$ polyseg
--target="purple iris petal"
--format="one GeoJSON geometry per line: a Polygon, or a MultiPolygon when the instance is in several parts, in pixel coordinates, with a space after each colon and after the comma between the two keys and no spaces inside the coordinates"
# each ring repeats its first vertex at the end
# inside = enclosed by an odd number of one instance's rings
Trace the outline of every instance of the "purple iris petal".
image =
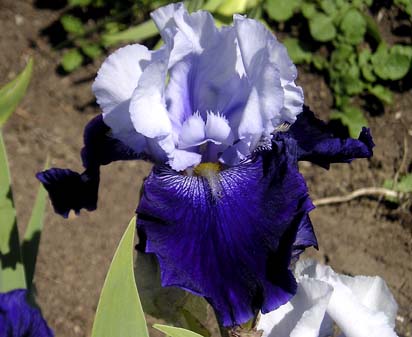
{"type": "Polygon", "coordinates": [[[167,286],[178,286],[205,297],[213,306],[223,324],[229,326],[245,323],[260,309],[265,313],[287,302],[296,291],[296,284],[289,267],[294,250],[294,241],[301,248],[316,244],[315,235],[309,240],[301,224],[313,206],[309,199],[305,183],[295,164],[289,161],[284,144],[279,143],[269,152],[264,152],[237,166],[225,169],[212,178],[182,175],[165,166],[157,166],[146,180],[141,201],[138,207],[138,229],[146,235],[146,251],[157,254],[161,268],[162,285],[167,286]]]}
{"type": "Polygon", "coordinates": [[[348,138],[344,139],[334,136],[329,127],[322,121],[316,118],[313,113],[308,107],[304,107],[303,113],[299,114],[295,123],[290,128],[288,132],[284,133],[278,133],[276,138],[291,138],[296,144],[296,155],[298,160],[307,160],[325,168],[329,168],[330,163],[347,163],[356,158],[369,158],[373,154],[372,150],[374,145],[369,129],[364,127],[358,139],[348,138]]]}
{"type": "Polygon", "coordinates": [[[132,149],[125,145],[120,141],[110,136],[110,128],[103,122],[102,115],[98,115],[89,122],[84,131],[84,146],[81,152],[81,155],[85,171],[81,174],[68,169],[52,168],[43,172],[37,173],[36,177],[41,181],[48,192],[54,208],[55,212],[67,218],[71,209],[78,213],[83,208],[90,210],[95,210],[97,206],[99,179],[99,169],[101,165],[105,165],[117,160],[125,160],[138,159],[143,156],[135,153],[132,149]]]}
{"type": "Polygon", "coordinates": [[[46,322],[43,318],[39,310],[28,303],[27,297],[28,295],[26,290],[22,289],[18,289],[5,293],[0,293],[0,337],[53,337],[54,335],[52,331],[48,326],[46,322]]]}

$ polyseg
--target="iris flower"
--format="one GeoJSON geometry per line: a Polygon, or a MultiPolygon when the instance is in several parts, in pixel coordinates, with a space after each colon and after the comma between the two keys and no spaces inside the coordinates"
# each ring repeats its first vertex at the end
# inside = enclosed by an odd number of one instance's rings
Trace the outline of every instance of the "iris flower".
{"type": "Polygon", "coordinates": [[[358,276],[352,277],[335,273],[330,267],[319,264],[313,260],[306,260],[297,262],[295,272],[298,282],[298,288],[297,293],[291,301],[276,310],[261,316],[257,329],[263,330],[263,337],[329,337],[333,335],[333,321],[337,324],[342,332],[341,337],[396,337],[394,330],[396,314],[398,306],[389,289],[383,279],[379,277],[358,276]]]}
{"type": "Polygon", "coordinates": [[[297,72],[284,47],[261,23],[235,14],[233,25],[217,28],[211,15],[203,10],[189,14],[182,4],[172,4],[153,11],[152,16],[165,43],[159,50],[152,51],[139,44],[129,45],[114,52],[103,64],[93,85],[93,90],[103,113],[92,120],[85,128],[81,157],[86,171],[80,174],[67,169],[51,169],[37,175],[49,192],[55,211],[66,217],[72,209],[77,213],[83,208],[90,210],[96,209],[100,166],[116,160],[146,159],[154,163],[153,170],[144,183],[142,196],[137,209],[137,227],[144,250],[157,256],[160,265],[162,286],[177,286],[204,297],[212,304],[223,326],[233,326],[246,322],[260,310],[268,312],[287,302],[295,294],[297,286],[289,265],[304,249],[318,244],[308,214],[314,207],[308,195],[306,184],[297,167],[297,160],[309,160],[327,168],[331,162],[348,162],[355,158],[372,156],[373,143],[367,129],[363,130],[358,140],[335,138],[303,103],[303,90],[294,83],[297,72]]]}
{"type": "Polygon", "coordinates": [[[51,329],[48,327],[39,310],[28,303],[27,298],[27,291],[23,289],[19,289],[4,293],[0,293],[0,337],[53,337],[54,335],[51,329]]]}

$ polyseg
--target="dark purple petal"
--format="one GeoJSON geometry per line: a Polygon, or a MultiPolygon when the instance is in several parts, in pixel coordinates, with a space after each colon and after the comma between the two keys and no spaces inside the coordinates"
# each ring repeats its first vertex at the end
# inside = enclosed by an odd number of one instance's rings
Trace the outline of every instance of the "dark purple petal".
{"type": "Polygon", "coordinates": [[[82,208],[90,211],[95,210],[97,206],[99,179],[99,169],[101,165],[105,165],[118,160],[130,160],[142,158],[142,154],[137,154],[130,148],[110,135],[110,129],[103,121],[102,115],[98,115],[89,122],[85,128],[84,135],[84,146],[81,152],[82,161],[86,170],[81,174],[68,169],[53,168],[42,172],[37,173],[36,177],[41,181],[48,192],[54,208],[55,212],[67,218],[72,209],[78,214],[82,208]]]}
{"type": "Polygon", "coordinates": [[[262,153],[254,159],[222,171],[213,180],[202,177],[181,175],[164,166],[155,168],[145,182],[142,198],[138,210],[138,229],[146,235],[146,251],[157,254],[161,269],[162,286],[178,286],[204,297],[212,304],[224,326],[232,326],[246,322],[259,310],[267,312],[275,309],[289,300],[296,291],[296,283],[289,269],[296,241],[300,248],[314,244],[317,239],[306,240],[307,235],[302,221],[313,207],[308,197],[306,186],[294,163],[290,163],[283,144],[274,144],[272,151],[262,153]]]}
{"type": "Polygon", "coordinates": [[[68,169],[53,168],[36,174],[36,177],[40,180],[45,188],[48,192],[55,212],[67,218],[71,210],[73,210],[78,214],[83,207],[89,211],[95,210],[97,205],[99,178],[99,173],[98,169],[89,174],[87,170],[81,174],[68,169]]]}
{"type": "Polygon", "coordinates": [[[28,294],[26,290],[22,289],[18,289],[5,293],[0,293],[0,337],[53,337],[54,335],[52,331],[48,326],[41,314],[40,310],[30,305],[27,298],[28,294]]]}
{"type": "Polygon", "coordinates": [[[278,133],[274,139],[284,139],[289,145],[290,150],[297,160],[305,160],[310,161],[324,168],[329,168],[330,163],[348,163],[357,158],[370,158],[373,154],[372,149],[374,145],[369,129],[364,127],[358,139],[347,138],[343,139],[335,136],[324,122],[316,118],[313,113],[308,107],[304,107],[303,112],[298,116],[296,121],[286,133],[278,133]]]}

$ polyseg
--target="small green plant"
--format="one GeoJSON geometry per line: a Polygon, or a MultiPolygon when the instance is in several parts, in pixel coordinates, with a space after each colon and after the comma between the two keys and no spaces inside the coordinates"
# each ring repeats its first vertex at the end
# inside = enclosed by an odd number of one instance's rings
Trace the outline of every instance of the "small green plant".
{"type": "MultiPolygon", "coordinates": [[[[269,17],[277,22],[284,22],[296,15],[304,19],[304,24],[308,29],[312,40],[305,44],[296,38],[288,38],[284,42],[294,63],[306,63],[325,73],[334,97],[334,110],[331,115],[331,119],[339,119],[348,129],[351,136],[356,137],[359,133],[362,125],[366,125],[366,120],[362,112],[353,102],[355,97],[374,96],[384,104],[390,104],[392,100],[392,93],[387,87],[388,81],[396,81],[405,77],[411,68],[412,62],[412,47],[398,44],[389,47],[382,39],[376,24],[372,17],[368,13],[368,8],[372,5],[372,0],[266,0],[265,8],[269,17]]],[[[396,1],[400,4],[405,1],[396,1]]]]}
{"type": "MultiPolygon", "coordinates": [[[[160,0],[156,1],[144,0],[139,1],[127,0],[69,0],[67,10],[60,18],[60,22],[68,38],[56,47],[61,48],[66,48],[61,60],[61,67],[68,73],[77,69],[89,61],[100,57],[109,47],[123,43],[133,42],[134,43],[156,37],[154,44],[158,39],[158,31],[152,20],[146,20],[150,12],[161,6],[175,1],[160,0]],[[92,15],[100,12],[100,16],[92,15]]],[[[247,13],[250,17],[257,18],[261,13],[260,1],[256,0],[187,0],[184,4],[189,11],[203,9],[213,12],[216,16],[217,23],[221,24],[231,21],[233,13],[247,13]]]]}

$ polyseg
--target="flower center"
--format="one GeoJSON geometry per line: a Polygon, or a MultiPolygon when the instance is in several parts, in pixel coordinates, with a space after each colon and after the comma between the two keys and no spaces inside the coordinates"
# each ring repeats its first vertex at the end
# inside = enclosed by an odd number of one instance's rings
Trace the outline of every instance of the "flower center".
{"type": "Polygon", "coordinates": [[[211,175],[216,175],[221,171],[222,167],[223,166],[219,163],[213,162],[203,162],[205,163],[201,163],[194,168],[194,173],[199,176],[207,177],[211,175]]]}
{"type": "Polygon", "coordinates": [[[212,191],[212,195],[216,198],[220,198],[222,193],[221,192],[221,187],[219,179],[219,173],[222,169],[222,165],[220,163],[212,162],[207,162],[197,165],[194,169],[195,175],[200,176],[206,178],[212,191]]]}

